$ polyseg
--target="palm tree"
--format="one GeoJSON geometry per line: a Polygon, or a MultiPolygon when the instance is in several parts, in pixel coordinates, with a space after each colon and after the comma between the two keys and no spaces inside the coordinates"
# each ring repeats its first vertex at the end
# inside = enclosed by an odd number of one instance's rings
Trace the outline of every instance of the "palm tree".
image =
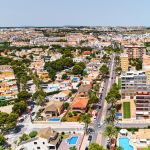
{"type": "Polygon", "coordinates": [[[120,146],[118,147],[116,147],[115,150],[123,150],[124,148],[120,146]]]}
{"type": "Polygon", "coordinates": [[[117,100],[115,97],[110,97],[107,102],[108,102],[109,105],[111,102],[112,106],[113,108],[115,104],[116,106],[117,100]]]}
{"type": "Polygon", "coordinates": [[[85,128],[84,126],[85,130],[86,135],[87,134],[87,130],[90,125],[94,125],[93,124],[90,118],[90,114],[84,114],[82,115],[81,115],[79,120],[80,122],[84,122],[85,124],[85,128]]]}
{"type": "Polygon", "coordinates": [[[110,116],[106,116],[105,120],[104,121],[105,124],[110,124],[111,120],[110,116]]]}
{"type": "Polygon", "coordinates": [[[117,120],[116,112],[116,108],[111,108],[108,115],[110,116],[112,120],[112,124],[114,124],[114,121],[117,120]]]}
{"type": "Polygon", "coordinates": [[[102,134],[106,139],[108,137],[110,140],[110,150],[111,148],[111,140],[112,136],[116,135],[115,134],[115,130],[114,126],[113,126],[109,124],[110,125],[107,125],[102,134]]]}
{"type": "Polygon", "coordinates": [[[42,105],[41,106],[45,104],[45,100],[46,101],[42,95],[39,95],[36,100],[38,105],[42,105]]]}
{"type": "Polygon", "coordinates": [[[22,76],[20,79],[20,81],[23,85],[22,86],[22,90],[24,90],[28,89],[27,81],[28,81],[27,77],[26,76],[22,76]]]}

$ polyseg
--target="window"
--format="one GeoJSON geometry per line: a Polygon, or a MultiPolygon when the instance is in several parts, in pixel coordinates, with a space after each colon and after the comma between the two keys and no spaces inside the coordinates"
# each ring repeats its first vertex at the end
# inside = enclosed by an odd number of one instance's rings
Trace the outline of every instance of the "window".
{"type": "Polygon", "coordinates": [[[45,144],[45,142],[42,143],[45,144]]]}
{"type": "Polygon", "coordinates": [[[37,147],[37,149],[40,149],[40,147],[37,147]]]}
{"type": "Polygon", "coordinates": [[[37,144],[37,142],[34,142],[34,144],[37,144]]]}

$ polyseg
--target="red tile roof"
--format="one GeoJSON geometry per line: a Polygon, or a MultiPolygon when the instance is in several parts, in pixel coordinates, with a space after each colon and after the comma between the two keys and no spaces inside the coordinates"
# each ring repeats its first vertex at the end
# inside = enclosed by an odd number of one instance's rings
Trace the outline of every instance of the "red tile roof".
{"type": "Polygon", "coordinates": [[[72,108],[73,107],[86,107],[88,103],[89,98],[76,98],[70,107],[72,108]]]}

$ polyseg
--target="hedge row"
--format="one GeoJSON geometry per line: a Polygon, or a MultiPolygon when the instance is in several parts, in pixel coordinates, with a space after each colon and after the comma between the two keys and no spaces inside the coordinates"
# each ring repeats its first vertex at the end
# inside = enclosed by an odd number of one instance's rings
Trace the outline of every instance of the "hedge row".
{"type": "Polygon", "coordinates": [[[56,94],[62,91],[58,90],[57,91],[49,92],[48,91],[47,96],[50,95],[56,94]]]}

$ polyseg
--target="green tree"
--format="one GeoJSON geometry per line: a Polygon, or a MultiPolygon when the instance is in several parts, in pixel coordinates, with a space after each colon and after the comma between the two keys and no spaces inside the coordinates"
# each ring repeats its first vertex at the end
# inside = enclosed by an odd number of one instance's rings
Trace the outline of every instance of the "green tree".
{"type": "Polygon", "coordinates": [[[0,133],[0,145],[3,145],[4,141],[5,141],[5,137],[0,133]]]}
{"type": "Polygon", "coordinates": [[[94,96],[91,96],[88,102],[89,104],[98,103],[99,99],[98,97],[93,95],[94,96]]]}
{"type": "Polygon", "coordinates": [[[111,146],[111,140],[112,138],[115,134],[115,130],[114,126],[113,126],[109,124],[109,125],[106,126],[102,134],[106,139],[108,137],[110,140],[110,148],[111,146]]]}
{"type": "Polygon", "coordinates": [[[83,62],[80,62],[76,63],[76,65],[81,66],[83,70],[86,68],[85,63],[83,62]]]}
{"type": "Polygon", "coordinates": [[[102,65],[102,67],[100,69],[100,74],[103,76],[109,73],[108,67],[106,65],[102,65]]]}
{"type": "Polygon", "coordinates": [[[69,150],[76,150],[76,147],[74,146],[72,147],[70,147],[69,150]]]}
{"type": "Polygon", "coordinates": [[[72,92],[70,92],[69,95],[70,98],[72,96],[72,92]]]}
{"type": "Polygon", "coordinates": [[[117,67],[114,71],[118,73],[117,74],[122,71],[122,68],[121,67],[117,67]]]}
{"type": "Polygon", "coordinates": [[[123,150],[124,148],[120,146],[119,146],[114,149],[116,150],[123,150]]]}
{"type": "Polygon", "coordinates": [[[85,125],[85,132],[87,135],[87,130],[90,125],[92,125],[92,123],[90,118],[90,114],[82,114],[79,119],[79,121],[84,123],[85,125]]]}
{"type": "Polygon", "coordinates": [[[63,74],[62,77],[63,80],[68,78],[67,74],[63,74]]]}
{"type": "Polygon", "coordinates": [[[118,63],[120,60],[120,56],[117,56],[113,59],[116,60],[117,60],[118,63]]]}
{"type": "Polygon", "coordinates": [[[112,121],[112,124],[114,124],[114,121],[118,119],[116,115],[116,108],[111,108],[108,114],[110,117],[112,121]]]}
{"type": "Polygon", "coordinates": [[[13,113],[21,114],[22,112],[26,110],[27,106],[28,105],[24,102],[23,101],[15,103],[13,107],[12,108],[13,113]]]}
{"type": "Polygon", "coordinates": [[[92,142],[89,147],[89,150],[106,150],[108,149],[104,149],[103,146],[96,143],[92,142]]]}
{"type": "Polygon", "coordinates": [[[117,101],[117,99],[113,97],[110,97],[107,101],[108,104],[112,104],[112,108],[113,107],[116,105],[117,101]]]}
{"type": "Polygon", "coordinates": [[[27,76],[23,75],[25,76],[23,76],[20,78],[20,82],[23,84],[22,89],[25,90],[28,88],[27,84],[28,78],[27,80],[27,76]]]}
{"type": "Polygon", "coordinates": [[[32,95],[26,91],[24,90],[22,91],[19,93],[18,93],[17,97],[18,95],[18,99],[22,100],[20,101],[25,101],[26,102],[29,98],[30,100],[30,98],[32,95]]]}
{"type": "Polygon", "coordinates": [[[42,95],[39,95],[36,100],[37,104],[41,106],[43,106],[44,105],[46,101],[42,95]]]}
{"type": "Polygon", "coordinates": [[[110,124],[111,120],[111,117],[110,116],[106,116],[105,120],[104,118],[104,123],[109,124],[110,124]]]}
{"type": "Polygon", "coordinates": [[[30,132],[29,136],[32,138],[36,136],[38,133],[37,131],[33,131],[31,132],[30,132]]]}
{"type": "Polygon", "coordinates": [[[77,65],[75,65],[72,70],[72,74],[76,75],[81,74],[82,74],[83,70],[81,66],[77,65]]]}
{"type": "Polygon", "coordinates": [[[67,102],[65,103],[64,104],[64,109],[66,109],[67,110],[69,106],[69,103],[67,102]]]}
{"type": "Polygon", "coordinates": [[[36,98],[40,95],[44,97],[48,96],[47,95],[47,93],[42,90],[38,90],[40,91],[37,91],[33,94],[32,99],[38,99],[36,98]]]}

